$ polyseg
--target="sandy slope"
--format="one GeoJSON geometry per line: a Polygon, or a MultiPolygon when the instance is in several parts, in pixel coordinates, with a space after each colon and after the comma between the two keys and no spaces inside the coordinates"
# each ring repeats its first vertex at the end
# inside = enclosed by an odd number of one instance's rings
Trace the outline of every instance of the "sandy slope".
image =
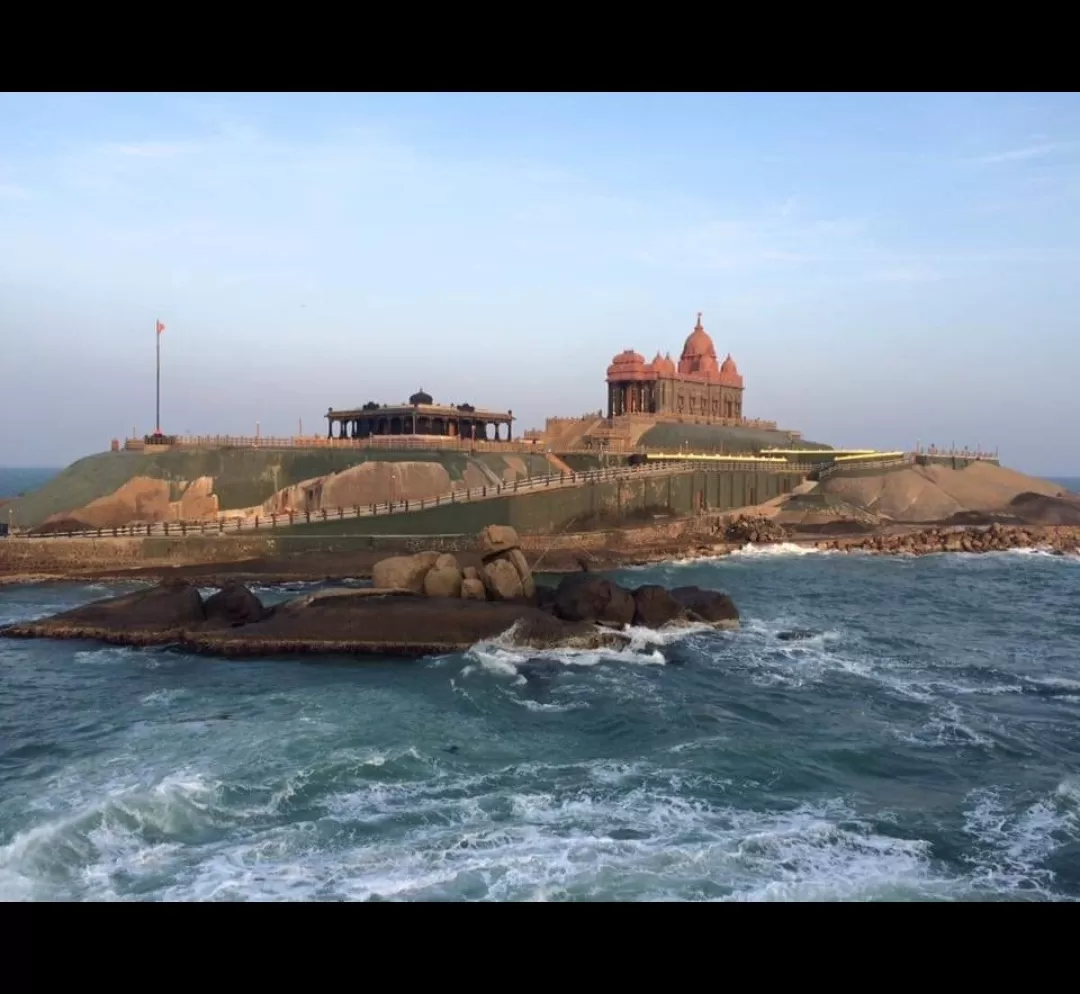
{"type": "Polygon", "coordinates": [[[891,520],[905,522],[939,521],[964,512],[1008,513],[1010,502],[1022,493],[1033,493],[1051,497],[1063,492],[1059,485],[987,463],[979,462],[959,470],[941,466],[908,466],[863,476],[837,475],[823,481],[816,490],[831,495],[891,520]]]}

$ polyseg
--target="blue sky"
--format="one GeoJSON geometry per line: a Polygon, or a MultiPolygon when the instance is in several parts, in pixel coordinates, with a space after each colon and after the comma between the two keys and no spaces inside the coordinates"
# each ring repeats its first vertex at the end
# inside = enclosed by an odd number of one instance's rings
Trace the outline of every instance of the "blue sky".
{"type": "Polygon", "coordinates": [[[522,428],[604,406],[604,368],[621,349],[678,352],[699,310],[720,354],[731,351],[746,379],[745,411],[838,445],[908,447],[916,441],[999,446],[1007,463],[1035,473],[1080,473],[1080,332],[1080,96],[1066,94],[199,94],[0,94],[0,316],[4,377],[0,400],[0,465],[61,464],[108,446],[109,439],[154,427],[154,320],[163,320],[163,429],[181,432],[279,434],[323,429],[326,407],[402,400],[421,386],[439,399],[514,410],[522,428]]]}

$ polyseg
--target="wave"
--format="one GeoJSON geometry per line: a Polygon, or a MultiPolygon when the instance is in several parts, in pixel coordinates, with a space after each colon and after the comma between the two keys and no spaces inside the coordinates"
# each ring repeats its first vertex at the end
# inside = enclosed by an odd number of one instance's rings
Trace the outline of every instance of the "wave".
{"type": "MultiPolygon", "coordinates": [[[[1056,899],[1054,872],[1046,863],[1059,847],[1080,841],[1076,784],[1069,779],[1026,806],[1010,808],[994,790],[972,793],[965,804],[963,831],[971,845],[966,855],[950,863],[935,858],[932,842],[892,827],[888,818],[869,819],[841,797],[765,812],[698,801],[679,794],[678,772],[607,760],[575,770],[560,769],[559,781],[575,776],[575,787],[561,790],[539,763],[466,778],[449,772],[407,782],[365,782],[320,798],[321,817],[294,823],[255,821],[229,809],[227,787],[201,775],[177,774],[149,787],[118,793],[69,815],[26,830],[0,849],[0,895],[6,899],[319,900],[546,900],[615,899],[741,901],[832,901],[1006,897],[1056,899]]],[[[275,795],[285,797],[293,787],[286,780],[275,795]]]]}

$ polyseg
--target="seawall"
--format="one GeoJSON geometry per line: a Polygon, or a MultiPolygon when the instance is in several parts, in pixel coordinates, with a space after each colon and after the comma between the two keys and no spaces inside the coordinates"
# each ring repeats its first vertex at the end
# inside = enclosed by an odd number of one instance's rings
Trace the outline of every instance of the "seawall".
{"type": "Polygon", "coordinates": [[[377,549],[434,548],[451,551],[469,548],[476,533],[487,524],[509,524],[528,542],[554,548],[573,546],[595,548],[627,541],[627,529],[639,528],[657,538],[674,537],[686,530],[689,518],[750,505],[787,493],[802,480],[802,475],[757,471],[720,471],[703,469],[648,478],[618,480],[579,487],[512,495],[472,503],[451,504],[406,514],[299,525],[237,535],[194,535],[185,537],[0,539],[0,574],[45,574],[65,571],[215,563],[313,553],[347,553],[377,549]]]}

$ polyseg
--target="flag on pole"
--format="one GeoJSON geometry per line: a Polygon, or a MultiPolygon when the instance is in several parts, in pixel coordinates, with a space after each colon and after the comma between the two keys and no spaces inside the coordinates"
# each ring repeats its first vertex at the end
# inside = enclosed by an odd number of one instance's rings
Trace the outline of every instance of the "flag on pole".
{"type": "Polygon", "coordinates": [[[158,336],[165,330],[164,324],[158,320],[156,322],[156,329],[158,336]]]}

